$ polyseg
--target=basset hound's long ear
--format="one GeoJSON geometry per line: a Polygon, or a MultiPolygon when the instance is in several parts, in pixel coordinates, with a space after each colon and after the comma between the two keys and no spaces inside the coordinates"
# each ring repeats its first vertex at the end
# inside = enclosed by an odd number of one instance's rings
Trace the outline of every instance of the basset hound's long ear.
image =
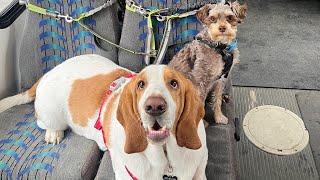
{"type": "Polygon", "coordinates": [[[185,92],[184,97],[184,104],[182,101],[182,107],[183,105],[182,111],[176,122],[175,132],[178,145],[181,147],[185,147],[191,149],[199,149],[201,146],[201,142],[197,132],[198,128],[198,125],[200,121],[204,116],[205,112],[203,103],[200,99],[199,93],[198,92],[190,80],[187,80],[185,77],[184,83],[185,89],[184,87],[185,92]]]}
{"type": "Polygon", "coordinates": [[[207,19],[209,15],[209,13],[211,9],[214,6],[210,4],[206,4],[206,5],[202,7],[197,11],[196,16],[198,20],[202,23],[206,25],[209,25],[210,24],[210,20],[207,19]]]}
{"type": "Polygon", "coordinates": [[[135,80],[131,80],[124,88],[121,94],[117,111],[117,118],[120,123],[123,127],[125,131],[126,138],[124,150],[128,154],[141,152],[145,150],[147,147],[148,143],[146,137],[145,131],[142,126],[139,113],[138,114],[137,101],[137,95],[135,91],[136,91],[135,80]]]}

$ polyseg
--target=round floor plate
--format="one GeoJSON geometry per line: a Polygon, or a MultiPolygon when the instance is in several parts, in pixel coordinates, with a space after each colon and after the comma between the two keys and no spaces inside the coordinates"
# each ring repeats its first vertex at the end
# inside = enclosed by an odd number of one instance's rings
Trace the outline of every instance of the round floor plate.
{"type": "Polygon", "coordinates": [[[282,155],[288,155],[293,154],[299,152],[305,148],[308,143],[309,139],[309,135],[307,130],[302,120],[297,115],[290,111],[286,109],[276,106],[268,105],[257,107],[249,111],[246,115],[243,122],[243,127],[245,134],[251,142],[259,148],[265,151],[273,154],[282,155]]]}

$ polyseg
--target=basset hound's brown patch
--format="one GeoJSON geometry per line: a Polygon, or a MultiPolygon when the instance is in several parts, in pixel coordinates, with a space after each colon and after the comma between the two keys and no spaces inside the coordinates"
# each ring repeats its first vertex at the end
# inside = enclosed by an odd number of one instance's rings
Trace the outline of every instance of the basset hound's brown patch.
{"type": "Polygon", "coordinates": [[[141,122],[140,117],[138,110],[138,104],[145,88],[141,88],[141,82],[145,83],[143,87],[147,87],[147,79],[145,73],[141,72],[126,85],[123,90],[121,94],[117,111],[117,118],[120,123],[123,127],[125,131],[126,139],[124,150],[127,154],[140,152],[144,151],[147,147],[148,143],[146,138],[146,134],[141,122]]]}
{"type": "Polygon", "coordinates": [[[103,132],[103,134],[106,141],[106,145],[109,150],[111,145],[109,139],[110,126],[111,120],[111,118],[112,114],[116,108],[115,103],[119,96],[119,93],[112,95],[108,101],[107,105],[106,106],[106,110],[104,114],[103,124],[102,126],[104,134],[103,132]]]}
{"type": "Polygon", "coordinates": [[[85,79],[80,79],[73,82],[68,101],[69,110],[71,114],[73,122],[83,127],[85,127],[89,118],[93,116],[100,106],[105,93],[107,87],[109,87],[112,82],[117,79],[129,73],[128,71],[121,69],[117,69],[107,74],[102,74],[98,75],[85,79]]]}
{"type": "Polygon", "coordinates": [[[199,93],[190,80],[189,80],[180,73],[169,68],[165,68],[164,73],[164,81],[171,95],[176,103],[176,119],[173,128],[172,133],[176,136],[177,142],[180,147],[185,147],[191,149],[199,149],[201,146],[201,142],[197,132],[198,128],[199,121],[204,117],[204,107],[200,97],[199,93]],[[172,80],[176,81],[178,84],[177,88],[172,88],[172,80]]]}

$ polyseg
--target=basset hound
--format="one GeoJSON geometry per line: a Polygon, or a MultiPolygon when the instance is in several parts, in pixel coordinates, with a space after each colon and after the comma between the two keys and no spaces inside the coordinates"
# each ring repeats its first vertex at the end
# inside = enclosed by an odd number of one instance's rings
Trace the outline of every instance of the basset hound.
{"type": "Polygon", "coordinates": [[[136,74],[115,64],[111,61],[98,55],[82,55],[70,59],[57,66],[46,74],[30,89],[23,93],[4,99],[0,103],[0,112],[15,105],[31,102],[35,99],[35,109],[38,126],[46,130],[45,141],[54,144],[61,142],[64,135],[64,131],[69,127],[77,134],[96,141],[101,150],[109,150],[115,174],[117,180],[139,179],[144,180],[173,179],[186,180],[197,179],[201,180],[206,179],[205,172],[208,156],[205,129],[202,119],[204,115],[204,108],[197,91],[191,82],[178,72],[171,69],[164,65],[151,65],[136,74]]]}

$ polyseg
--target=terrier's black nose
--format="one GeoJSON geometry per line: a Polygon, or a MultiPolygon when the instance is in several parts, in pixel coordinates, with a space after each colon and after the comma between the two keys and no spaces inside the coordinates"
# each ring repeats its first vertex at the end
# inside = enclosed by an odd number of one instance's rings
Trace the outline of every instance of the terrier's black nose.
{"type": "Polygon", "coordinates": [[[226,27],[224,26],[220,26],[219,29],[219,31],[223,33],[224,32],[226,31],[226,27]]]}
{"type": "Polygon", "coordinates": [[[164,113],[167,109],[167,104],[163,97],[157,96],[150,96],[146,101],[144,106],[145,112],[152,116],[159,116],[164,113]]]}

